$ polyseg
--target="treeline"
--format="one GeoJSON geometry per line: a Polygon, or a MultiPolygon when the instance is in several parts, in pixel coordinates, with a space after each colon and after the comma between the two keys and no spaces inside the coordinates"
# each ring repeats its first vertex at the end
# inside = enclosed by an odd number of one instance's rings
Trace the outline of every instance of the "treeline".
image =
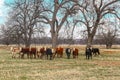
{"type": "MultiPolygon", "coordinates": [[[[66,39],[62,38],[60,39],[59,37],[57,45],[58,43],[58,45],[61,44],[69,44],[73,45],[74,44],[84,44],[82,45],[86,44],[87,40],[88,39],[66,39]]],[[[38,38],[32,38],[31,43],[32,44],[52,44],[51,38],[50,37],[46,37],[40,38],[36,37],[38,38]]],[[[0,44],[9,45],[16,44],[20,45],[18,44],[24,44],[24,41],[21,40],[17,41],[13,39],[10,40],[6,39],[0,39],[0,44]]],[[[94,39],[93,43],[91,44],[102,45],[106,45],[106,42],[102,39],[94,39]]],[[[116,45],[120,44],[120,38],[117,38],[112,44],[116,45]]]]}

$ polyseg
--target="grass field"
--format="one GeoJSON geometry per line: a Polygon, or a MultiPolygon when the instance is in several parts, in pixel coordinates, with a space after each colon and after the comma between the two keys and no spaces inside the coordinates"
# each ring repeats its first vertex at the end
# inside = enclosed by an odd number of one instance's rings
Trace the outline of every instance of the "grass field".
{"type": "Polygon", "coordinates": [[[83,56],[84,52],[82,49],[79,53],[79,58],[77,59],[66,59],[66,58],[65,54],[63,58],[55,58],[54,60],[50,60],[42,59],[44,60],[38,59],[12,59],[9,51],[7,50],[9,49],[0,49],[0,80],[120,80],[120,50],[118,49],[111,49],[109,50],[105,49],[101,49],[101,56],[92,57],[94,58],[91,60],[86,60],[84,54],[83,56]]]}

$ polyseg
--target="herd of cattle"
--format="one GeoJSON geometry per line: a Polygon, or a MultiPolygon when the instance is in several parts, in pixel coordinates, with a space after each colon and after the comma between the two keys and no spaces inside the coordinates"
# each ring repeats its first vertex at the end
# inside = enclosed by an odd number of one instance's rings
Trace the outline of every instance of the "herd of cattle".
{"type": "MultiPolygon", "coordinates": [[[[27,58],[33,59],[31,58],[37,58],[44,59],[42,58],[46,57],[46,59],[50,59],[51,60],[55,58],[56,57],[62,58],[63,57],[63,53],[66,53],[67,58],[70,59],[72,55],[72,58],[78,58],[79,50],[76,48],[67,48],[65,49],[61,47],[58,47],[54,49],[50,48],[47,48],[43,47],[39,49],[34,47],[28,48],[21,47],[23,48],[21,48],[11,47],[12,58],[16,58],[18,54],[19,59],[20,58],[25,58],[25,54],[27,57],[27,58]]],[[[92,60],[92,54],[95,55],[97,55],[97,52],[99,56],[100,54],[99,49],[97,48],[91,48],[93,49],[89,48],[87,50],[87,47],[85,51],[86,59],[89,59],[91,57],[92,60]]]]}

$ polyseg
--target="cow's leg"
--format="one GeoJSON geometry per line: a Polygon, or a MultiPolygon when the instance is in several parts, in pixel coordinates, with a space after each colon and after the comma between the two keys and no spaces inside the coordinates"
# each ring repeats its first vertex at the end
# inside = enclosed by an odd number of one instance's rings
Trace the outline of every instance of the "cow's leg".
{"type": "Polygon", "coordinates": [[[88,59],[88,53],[86,53],[86,59],[88,59]]]}
{"type": "Polygon", "coordinates": [[[91,60],[92,58],[92,54],[90,54],[91,60]]]}
{"type": "Polygon", "coordinates": [[[92,58],[92,52],[89,52],[89,58],[93,59],[92,58]]]}
{"type": "Polygon", "coordinates": [[[78,57],[78,52],[76,57],[77,59],[78,57]]]}
{"type": "Polygon", "coordinates": [[[100,52],[98,50],[98,55],[100,55],[100,52]]]}
{"type": "Polygon", "coordinates": [[[40,54],[41,53],[37,52],[37,57],[40,58],[40,54]]]}
{"type": "Polygon", "coordinates": [[[34,59],[36,59],[36,53],[34,53],[34,59]]]}
{"type": "Polygon", "coordinates": [[[70,52],[68,55],[68,59],[70,59],[70,52]]]}
{"type": "Polygon", "coordinates": [[[32,55],[33,54],[29,53],[29,59],[32,59],[32,55]]]}
{"type": "Polygon", "coordinates": [[[54,59],[57,54],[57,52],[55,52],[53,58],[54,56],[54,59]]]}
{"type": "Polygon", "coordinates": [[[18,58],[20,59],[22,54],[20,52],[17,54],[19,54],[18,58]]]}
{"type": "Polygon", "coordinates": [[[89,61],[90,54],[88,54],[88,59],[89,61]]]}
{"type": "Polygon", "coordinates": [[[52,54],[50,54],[50,60],[52,60],[52,54]]]}
{"type": "Polygon", "coordinates": [[[55,57],[55,53],[52,55],[54,60],[55,57]]]}
{"type": "Polygon", "coordinates": [[[41,53],[40,59],[43,59],[44,53],[41,53]]]}
{"type": "Polygon", "coordinates": [[[73,58],[75,58],[75,55],[73,55],[73,58]]]}
{"type": "Polygon", "coordinates": [[[27,54],[27,58],[29,59],[30,55],[29,53],[25,53],[27,54]]]}
{"type": "Polygon", "coordinates": [[[62,58],[63,57],[63,53],[61,52],[60,54],[60,58],[62,58]]]}
{"type": "Polygon", "coordinates": [[[93,55],[96,56],[96,52],[93,52],[93,55]]]}
{"type": "Polygon", "coordinates": [[[67,60],[69,58],[69,54],[67,53],[66,52],[67,56],[67,60]]]}
{"type": "Polygon", "coordinates": [[[47,61],[48,59],[48,54],[46,55],[47,57],[47,61]]]}
{"type": "Polygon", "coordinates": [[[12,58],[14,58],[14,52],[12,52],[12,58]]]}
{"type": "Polygon", "coordinates": [[[21,54],[21,58],[24,59],[24,54],[25,53],[21,54]]]}
{"type": "Polygon", "coordinates": [[[59,52],[56,52],[57,56],[58,59],[59,56],[59,52]]]}

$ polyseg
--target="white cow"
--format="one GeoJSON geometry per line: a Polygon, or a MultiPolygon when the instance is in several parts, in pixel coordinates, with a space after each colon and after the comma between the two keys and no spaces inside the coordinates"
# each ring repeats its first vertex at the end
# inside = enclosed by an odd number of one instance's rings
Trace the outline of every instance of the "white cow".
{"type": "Polygon", "coordinates": [[[20,54],[21,48],[17,47],[11,47],[10,50],[12,54],[12,58],[17,58],[17,54],[20,59],[20,54]]]}

